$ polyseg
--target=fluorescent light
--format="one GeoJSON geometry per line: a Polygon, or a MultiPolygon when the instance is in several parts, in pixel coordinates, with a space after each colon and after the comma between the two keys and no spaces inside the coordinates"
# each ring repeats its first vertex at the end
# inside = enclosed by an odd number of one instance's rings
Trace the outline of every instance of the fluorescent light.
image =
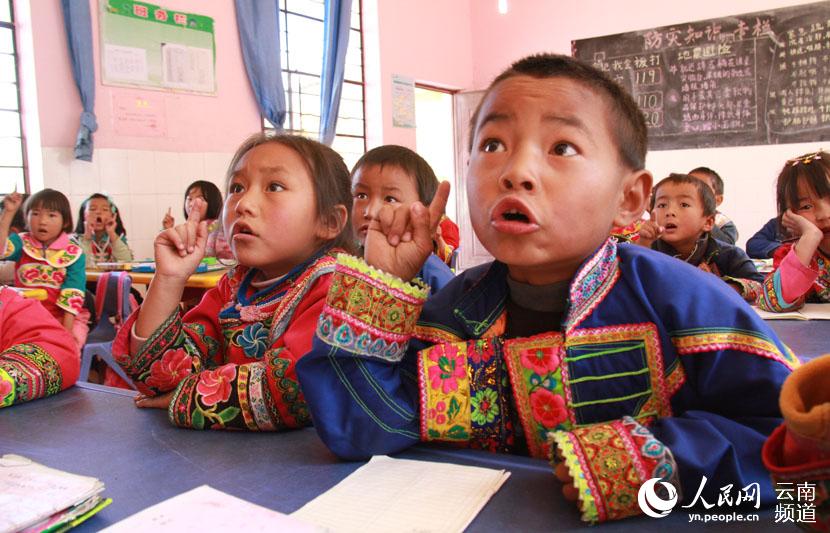
{"type": "Polygon", "coordinates": [[[502,15],[507,13],[508,11],[508,7],[507,0],[498,0],[498,12],[502,15]]]}

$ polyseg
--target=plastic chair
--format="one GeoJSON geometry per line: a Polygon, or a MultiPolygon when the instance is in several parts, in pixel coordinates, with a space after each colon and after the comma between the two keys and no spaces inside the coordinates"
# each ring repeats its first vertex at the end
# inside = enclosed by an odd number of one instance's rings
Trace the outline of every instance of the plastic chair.
{"type": "Polygon", "coordinates": [[[135,388],[132,382],[114,358],[112,354],[112,344],[117,332],[117,327],[128,317],[132,310],[130,298],[131,280],[127,272],[106,272],[99,278],[96,288],[95,302],[97,323],[94,329],[89,333],[82,355],[79,381],[87,381],[93,359],[97,356],[101,359],[120,377],[132,387],[135,388]]]}

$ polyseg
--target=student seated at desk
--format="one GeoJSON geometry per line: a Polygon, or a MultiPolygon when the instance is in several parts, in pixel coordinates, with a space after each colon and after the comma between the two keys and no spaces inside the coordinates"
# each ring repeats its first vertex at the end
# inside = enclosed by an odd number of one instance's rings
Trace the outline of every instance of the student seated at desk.
{"type": "Polygon", "coordinates": [[[788,235],[780,228],[779,217],[774,217],[768,221],[761,229],[748,239],[746,246],[747,255],[751,258],[756,259],[765,259],[772,258],[775,252],[783,243],[783,241],[788,240],[788,235]]]}
{"type": "MultiPolygon", "coordinates": [[[[722,204],[724,197],[724,184],[720,175],[715,171],[707,167],[696,167],[687,174],[701,180],[710,187],[715,196],[716,208],[722,204]]],[[[720,211],[716,210],[714,224],[711,231],[714,237],[723,242],[734,245],[738,239],[738,231],[736,226],[732,220],[720,211]]]]}
{"type": "Polygon", "coordinates": [[[73,385],[78,378],[80,363],[79,349],[71,334],[35,300],[26,300],[14,290],[7,287],[0,287],[0,408],[55,394],[73,385]]]}
{"type": "Polygon", "coordinates": [[[721,278],[750,303],[754,303],[760,294],[764,276],[758,272],[752,260],[738,247],[716,239],[712,233],[715,217],[715,199],[710,188],[698,178],[682,174],[672,174],[654,186],[650,208],[652,219],[644,223],[640,230],[641,236],[638,244],[646,246],[679,259],[721,278]],[[652,239],[655,234],[659,237],[652,239]]]}
{"type": "Polygon", "coordinates": [[[355,248],[348,216],[352,201],[348,171],[341,157],[329,147],[299,136],[258,134],[245,141],[234,155],[227,173],[228,191],[223,213],[223,224],[239,264],[222,278],[217,287],[208,291],[198,305],[182,317],[178,308],[185,283],[204,255],[208,233],[206,221],[200,221],[201,199],[195,199],[188,222],[161,232],[154,242],[156,271],[142,305],[125,323],[114,341],[113,354],[143,394],[136,401],[137,406],[167,408],[171,422],[177,426],[204,429],[278,430],[307,425],[311,422],[295,375],[295,362],[309,350],[331,280],[336,252],[355,248]]]}
{"type": "Polygon", "coordinates": [[[764,439],[780,421],[777,391],[797,360],[750,307],[712,275],[640,246],[616,243],[609,235],[613,226],[624,227],[641,217],[651,190],[651,176],[644,168],[647,135],[643,114],[625,90],[596,69],[567,56],[536,55],[515,63],[491,84],[473,118],[467,189],[475,235],[497,260],[465,271],[427,301],[427,288],[412,280],[432,250],[431,230],[439,221],[448,192],[442,188],[428,209],[416,203],[407,211],[383,212],[367,238],[365,260],[340,255],[312,350],[296,366],[317,433],[336,455],[351,460],[398,452],[422,441],[444,442],[503,453],[527,454],[546,461],[564,457],[555,469],[587,521],[606,521],[640,513],[637,492],[646,480],[657,477],[675,485],[686,503],[695,497],[704,475],[709,479],[701,494],[710,502],[727,483],[739,487],[758,481],[764,504],[776,500],[759,455],[764,439]]]}
{"type": "Polygon", "coordinates": [[[773,265],[775,270],[766,277],[759,307],[771,312],[784,312],[800,308],[807,302],[815,303],[830,302],[830,153],[820,151],[787,160],[777,180],[777,203],[783,229],[800,236],[797,241],[784,244],[775,251],[773,265]]]}
{"type": "Polygon", "coordinates": [[[19,287],[38,287],[47,290],[47,299],[41,302],[47,310],[73,334],[79,346],[84,346],[88,330],[89,312],[83,307],[85,291],[85,258],[82,248],[72,234],[72,217],[69,201],[61,192],[51,189],[43,189],[29,198],[23,208],[29,231],[16,234],[9,234],[10,225],[13,215],[21,206],[21,196],[17,193],[8,194],[3,201],[3,212],[0,216],[0,245],[5,245],[5,251],[0,252],[0,259],[8,259],[16,262],[15,285],[19,287]]]}
{"type": "Polygon", "coordinates": [[[133,254],[127,243],[127,232],[121,219],[119,210],[109,197],[103,194],[95,193],[86,199],[79,208],[78,221],[75,231],[76,235],[84,250],[87,269],[93,269],[98,263],[107,262],[129,262],[133,260],[133,254]]]}
{"type": "MultiPolygon", "coordinates": [[[[411,204],[419,201],[425,205],[431,202],[439,185],[433,170],[425,160],[416,153],[406,147],[394,145],[385,145],[370,150],[359,159],[352,171],[352,183],[353,205],[351,217],[352,226],[361,246],[365,245],[371,222],[377,219],[384,205],[389,205],[396,209],[408,209],[411,204]]],[[[454,274],[447,264],[435,252],[429,255],[417,277],[429,286],[431,294],[435,294],[453,278],[454,274]]],[[[436,251],[445,250],[446,245],[441,239],[435,240],[436,251]]]]}

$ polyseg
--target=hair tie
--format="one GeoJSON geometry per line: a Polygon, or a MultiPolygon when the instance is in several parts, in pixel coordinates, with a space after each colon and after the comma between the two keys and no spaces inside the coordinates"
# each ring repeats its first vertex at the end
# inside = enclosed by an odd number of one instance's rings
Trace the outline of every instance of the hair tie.
{"type": "Polygon", "coordinates": [[[808,164],[816,160],[822,159],[821,154],[822,156],[823,150],[819,149],[818,151],[791,159],[786,162],[792,166],[798,165],[799,163],[808,164]]]}

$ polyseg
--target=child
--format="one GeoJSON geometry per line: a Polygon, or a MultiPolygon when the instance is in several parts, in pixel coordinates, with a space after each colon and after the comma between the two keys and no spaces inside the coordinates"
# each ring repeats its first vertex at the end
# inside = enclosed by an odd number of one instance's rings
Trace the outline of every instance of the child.
{"type": "Polygon", "coordinates": [[[772,258],[775,252],[783,243],[783,241],[788,240],[788,236],[781,230],[778,217],[774,217],[767,222],[764,226],[749,239],[746,244],[746,250],[749,257],[756,259],[765,259],[772,258]]]}
{"type": "Polygon", "coordinates": [[[73,337],[36,301],[25,299],[11,289],[0,286],[0,408],[54,394],[73,385],[78,377],[80,364],[79,349],[73,337]]]}
{"type": "Polygon", "coordinates": [[[177,426],[204,429],[276,430],[307,425],[310,421],[294,370],[295,362],[309,350],[316,322],[322,310],[334,265],[334,252],[353,248],[353,236],[347,219],[351,203],[348,170],[339,154],[321,144],[298,136],[257,134],[242,143],[228,169],[223,224],[238,264],[182,318],[178,307],[186,280],[203,258],[207,234],[207,222],[200,219],[201,198],[195,200],[187,223],[161,232],[155,241],[156,273],[141,307],[125,323],[114,341],[113,353],[143,395],[136,400],[137,406],[167,408],[170,421],[177,426]]]}
{"type": "MultiPolygon", "coordinates": [[[[711,233],[714,225],[716,202],[711,189],[701,180],[690,175],[672,174],[654,186],[651,203],[652,224],[657,224],[660,237],[651,243],[651,248],[679,259],[721,278],[738,292],[746,300],[751,303],[755,302],[760,294],[764,276],[758,272],[753,262],[740,248],[715,239],[711,233]]],[[[640,244],[648,246],[648,239],[641,236],[640,244]]]]}
{"type": "Polygon", "coordinates": [[[79,346],[84,346],[88,329],[88,311],[83,308],[85,289],[85,260],[82,247],[70,234],[72,230],[72,217],[68,199],[57,190],[44,189],[28,198],[24,210],[29,231],[9,235],[10,222],[22,203],[19,193],[8,194],[4,200],[4,210],[0,218],[0,243],[5,243],[5,250],[0,259],[5,258],[16,262],[16,285],[20,287],[43,287],[48,293],[47,299],[41,302],[47,309],[75,338],[79,346]]]}
{"type": "MultiPolygon", "coordinates": [[[[716,206],[720,206],[723,201],[724,191],[724,186],[723,181],[719,174],[710,168],[706,167],[697,167],[689,172],[688,174],[701,180],[709,186],[715,195],[716,202],[716,206]]],[[[719,211],[716,211],[715,222],[712,233],[715,238],[723,242],[734,245],[738,239],[738,231],[733,221],[719,211]]]]}
{"type": "MultiPolygon", "coordinates": [[[[222,213],[223,200],[219,188],[211,182],[204,180],[197,180],[190,184],[186,190],[183,207],[184,219],[188,218],[196,199],[202,199],[200,210],[200,219],[208,222],[209,234],[205,253],[205,257],[217,257],[221,259],[232,259],[233,255],[222,230],[222,225],[219,219],[222,213]]],[[[168,229],[176,225],[169,208],[163,220],[163,228],[168,229]]]]}
{"type": "Polygon", "coordinates": [[[777,182],[777,204],[782,227],[795,235],[800,235],[797,241],[784,244],[775,251],[773,259],[774,271],[765,279],[762,297],[758,306],[768,311],[781,312],[797,309],[803,306],[805,302],[830,302],[830,154],[819,151],[787,161],[780,173],[777,182]]]}
{"type": "Polygon", "coordinates": [[[438,222],[449,190],[443,185],[428,209],[419,204],[382,215],[368,228],[365,261],[340,255],[312,351],[298,362],[298,374],[318,434],[338,456],[354,459],[400,451],[422,440],[447,442],[497,452],[522,453],[550,461],[557,453],[565,457],[555,470],[569,482],[567,493],[578,498],[584,520],[603,521],[640,513],[637,494],[642,483],[654,477],[673,482],[691,502],[705,474],[708,481],[700,494],[710,502],[727,483],[739,488],[756,481],[767,504],[775,498],[759,456],[764,438],[781,419],[776,400],[781,384],[797,360],[749,306],[713,276],[643,247],[616,243],[609,235],[612,227],[625,227],[642,215],[651,189],[651,175],[643,169],[647,135],[643,115],[627,92],[600,72],[567,56],[537,55],[516,62],[490,85],[472,120],[467,193],[475,235],[497,260],[465,271],[425,303],[426,289],[411,280],[432,249],[430,229],[438,222]]]}
{"type": "MultiPolygon", "coordinates": [[[[418,201],[426,205],[432,201],[438,186],[438,180],[428,163],[416,153],[406,147],[394,145],[385,145],[371,150],[362,156],[355,165],[352,171],[352,184],[353,204],[351,216],[352,226],[361,246],[365,244],[366,237],[370,223],[377,218],[381,207],[388,204],[401,209],[408,209],[410,205],[418,201]]],[[[430,291],[433,295],[453,278],[453,273],[444,261],[432,252],[417,276],[430,287],[430,291]]]]}
{"type": "Polygon", "coordinates": [[[105,262],[128,262],[133,260],[133,254],[127,243],[126,230],[121,219],[119,211],[113,202],[105,194],[95,193],[85,200],[79,208],[78,222],[75,231],[86,256],[86,265],[87,269],[95,268],[98,263],[105,262]]]}
{"type": "MultiPolygon", "coordinates": [[[[0,285],[13,285],[15,277],[15,265],[14,261],[0,261],[0,285]]],[[[16,234],[25,231],[25,222],[22,211],[18,210],[15,214],[10,225],[9,234],[16,234]]],[[[21,202],[25,202],[29,194],[21,194],[21,202]]]]}

